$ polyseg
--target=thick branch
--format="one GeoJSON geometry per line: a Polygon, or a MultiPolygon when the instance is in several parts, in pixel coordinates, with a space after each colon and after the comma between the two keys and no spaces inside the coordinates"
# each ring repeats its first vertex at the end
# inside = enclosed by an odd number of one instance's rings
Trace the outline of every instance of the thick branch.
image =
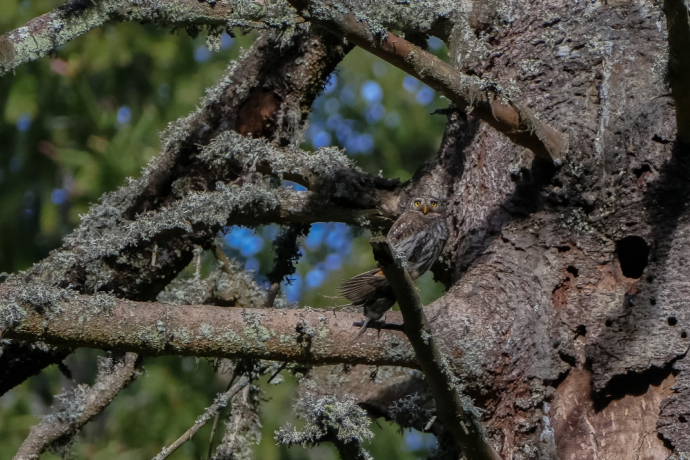
{"type": "Polygon", "coordinates": [[[144,355],[177,355],[231,358],[252,358],[315,364],[339,363],[393,365],[416,367],[413,351],[399,333],[392,332],[378,337],[372,336],[351,347],[351,324],[360,314],[307,309],[292,310],[272,309],[227,308],[211,306],[172,306],[167,304],[124,301],[104,294],[89,296],[78,295],[34,282],[30,285],[0,285],[0,328],[4,330],[6,337],[74,346],[138,352],[144,355]]]}
{"type": "Polygon", "coordinates": [[[435,401],[438,418],[452,435],[461,451],[470,459],[501,459],[485,438],[480,422],[472,413],[465,408],[460,394],[456,389],[453,376],[437,345],[418,295],[416,286],[406,270],[397,264],[387,240],[383,237],[373,238],[371,242],[375,258],[380,265],[395,294],[404,319],[404,331],[411,343],[435,401]]]}
{"type": "Polygon", "coordinates": [[[441,93],[463,110],[471,110],[474,114],[511,139],[515,143],[531,150],[536,154],[547,159],[560,162],[566,149],[566,142],[563,135],[539,120],[525,107],[503,98],[500,89],[497,85],[475,77],[464,75],[440,59],[404,39],[384,30],[376,30],[352,13],[342,13],[332,6],[325,8],[322,2],[303,0],[289,0],[300,11],[307,10],[310,20],[345,38],[360,47],[414,76],[441,93]]]}
{"type": "Polygon", "coordinates": [[[109,0],[97,2],[86,2],[79,0],[72,0],[50,12],[35,18],[18,28],[0,36],[0,76],[21,64],[35,60],[48,54],[60,46],[110,21],[134,21],[157,22],[172,26],[203,25],[227,26],[233,9],[220,3],[214,6],[194,0],[129,1],[109,0]]]}
{"type": "Polygon", "coordinates": [[[98,414],[114,399],[116,395],[136,377],[138,366],[138,356],[133,353],[128,353],[120,360],[106,360],[102,363],[96,382],[90,387],[83,385],[78,386],[74,391],[57,398],[58,402],[51,415],[46,416],[39,424],[32,427],[28,436],[23,442],[13,460],[36,460],[49,448],[57,442],[66,442],[81,429],[81,427],[98,414]]]}
{"type": "Polygon", "coordinates": [[[684,144],[690,145],[690,52],[690,8],[687,2],[682,0],[664,0],[664,10],[667,22],[669,50],[668,67],[668,79],[675,104],[677,129],[677,139],[684,144]]]}
{"type": "Polygon", "coordinates": [[[292,13],[286,3],[280,2],[267,5],[259,5],[253,2],[233,2],[232,7],[226,2],[218,2],[212,5],[208,2],[195,0],[104,0],[89,2],[81,0],[72,0],[50,12],[35,18],[18,28],[0,36],[0,75],[5,73],[24,63],[32,61],[49,54],[60,46],[92,30],[112,21],[133,21],[158,24],[169,27],[204,26],[213,26],[221,28],[241,27],[264,28],[271,27],[284,28],[295,23],[292,13]]]}

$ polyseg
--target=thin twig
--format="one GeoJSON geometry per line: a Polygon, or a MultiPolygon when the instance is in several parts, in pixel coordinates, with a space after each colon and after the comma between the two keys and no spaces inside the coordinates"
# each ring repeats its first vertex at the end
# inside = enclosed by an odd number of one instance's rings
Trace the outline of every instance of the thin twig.
{"type": "MultiPolygon", "coordinates": [[[[218,423],[220,415],[220,409],[215,415],[210,436],[208,452],[207,453],[207,459],[211,460],[210,459],[212,455],[213,443],[214,438],[218,423]]],[[[237,367],[236,367],[230,380],[225,391],[229,391],[238,375],[237,371],[237,367]]]]}
{"type": "Polygon", "coordinates": [[[238,383],[233,386],[228,390],[218,395],[212,405],[206,409],[206,410],[185,433],[168,447],[164,447],[160,453],[153,458],[153,460],[163,460],[167,458],[183,444],[187,441],[200,429],[216,414],[224,407],[225,407],[234,396],[251,382],[248,376],[243,376],[238,383]]]}
{"type": "Polygon", "coordinates": [[[220,416],[220,411],[215,414],[214,419],[212,426],[209,443],[207,454],[207,460],[210,460],[212,455],[214,438],[220,416]]]}
{"type": "Polygon", "coordinates": [[[235,276],[235,274],[231,268],[232,265],[229,259],[223,250],[221,245],[217,243],[214,247],[214,255],[219,263],[220,267],[225,273],[231,277],[235,276]]]}
{"type": "Polygon", "coordinates": [[[404,331],[413,347],[419,363],[436,403],[437,416],[446,429],[450,432],[459,448],[469,459],[500,460],[499,456],[485,438],[480,421],[463,406],[460,393],[455,389],[452,374],[437,344],[419,298],[415,284],[405,268],[401,266],[394,255],[385,237],[376,237],[371,240],[374,256],[391,286],[394,292],[404,319],[404,331]]]}
{"type": "Polygon", "coordinates": [[[287,362],[283,362],[279,367],[271,376],[267,381],[268,384],[270,384],[273,380],[276,376],[277,377],[280,372],[285,369],[288,363],[287,362]]]}

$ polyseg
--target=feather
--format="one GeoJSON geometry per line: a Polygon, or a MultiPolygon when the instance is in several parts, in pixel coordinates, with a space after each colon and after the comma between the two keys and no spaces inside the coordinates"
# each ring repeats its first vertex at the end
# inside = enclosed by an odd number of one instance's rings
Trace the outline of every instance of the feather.
{"type": "Polygon", "coordinates": [[[360,274],[346,281],[341,285],[340,290],[341,294],[355,305],[364,303],[375,295],[378,287],[382,287],[386,284],[386,280],[382,273],[379,269],[374,269],[360,274]]]}

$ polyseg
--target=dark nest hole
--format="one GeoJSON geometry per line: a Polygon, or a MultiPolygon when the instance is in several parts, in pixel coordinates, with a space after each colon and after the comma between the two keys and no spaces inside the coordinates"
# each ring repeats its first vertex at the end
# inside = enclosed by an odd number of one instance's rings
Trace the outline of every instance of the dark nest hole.
{"type": "Polygon", "coordinates": [[[624,276],[636,279],[641,277],[644,270],[648,263],[649,251],[649,246],[643,238],[632,235],[624,238],[616,242],[616,253],[624,276]]]}

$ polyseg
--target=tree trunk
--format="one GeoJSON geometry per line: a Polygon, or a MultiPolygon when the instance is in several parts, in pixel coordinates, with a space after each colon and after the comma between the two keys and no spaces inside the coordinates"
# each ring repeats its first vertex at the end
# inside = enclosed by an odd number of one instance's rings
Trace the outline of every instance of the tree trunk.
{"type": "MultiPolygon", "coordinates": [[[[438,277],[450,286],[446,295],[426,308],[435,334],[443,339],[466,393],[485,411],[483,418],[492,442],[503,458],[661,459],[690,452],[690,370],[684,359],[689,346],[690,312],[685,304],[690,288],[685,272],[688,255],[688,156],[679,145],[675,147],[674,107],[663,82],[667,49],[664,13],[651,5],[582,2],[566,5],[525,3],[488,6],[475,2],[466,19],[471,30],[454,30],[450,55],[456,66],[476,71],[482,77],[513,83],[507,92],[519,91],[519,99],[539,114],[539,118],[567,135],[569,147],[563,166],[557,169],[470,116],[452,115],[437,163],[420,172],[407,188],[447,193],[453,232],[444,252],[446,267],[434,267],[438,277]],[[491,49],[469,46],[466,37],[488,33],[491,49]]],[[[411,391],[400,382],[402,390],[387,398],[360,389],[366,405],[385,411],[391,400],[411,391]]]]}

